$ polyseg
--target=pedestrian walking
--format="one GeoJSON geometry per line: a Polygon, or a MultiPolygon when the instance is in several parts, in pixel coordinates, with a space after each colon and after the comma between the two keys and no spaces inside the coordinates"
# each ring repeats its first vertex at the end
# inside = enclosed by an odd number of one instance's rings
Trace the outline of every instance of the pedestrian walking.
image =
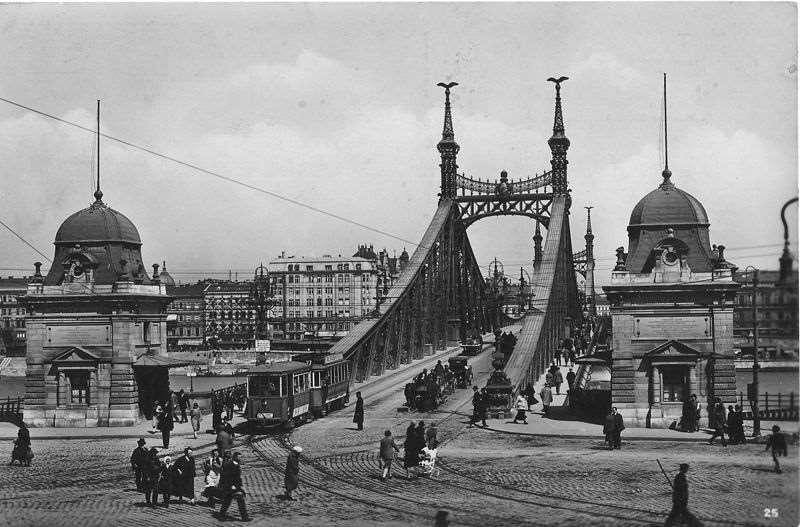
{"type": "Polygon", "coordinates": [[[158,458],[158,451],[156,447],[151,447],[147,454],[142,466],[143,472],[142,490],[145,495],[146,504],[155,507],[158,500],[158,486],[161,468],[158,458]]]}
{"type": "Polygon", "coordinates": [[[219,393],[214,393],[212,400],[212,428],[216,433],[222,424],[222,399],[219,393]]]}
{"type": "Polygon", "coordinates": [[[232,449],[232,445],[234,438],[235,440],[235,433],[232,425],[230,421],[231,420],[225,420],[224,423],[223,427],[225,432],[230,436],[231,442],[231,447],[232,449]]]}
{"type": "Polygon", "coordinates": [[[548,386],[552,386],[554,382],[554,377],[553,370],[554,366],[550,365],[552,366],[547,370],[545,377],[545,384],[548,386]]]}
{"type": "Polygon", "coordinates": [[[232,390],[227,390],[223,399],[224,403],[224,407],[226,412],[226,418],[229,422],[233,418],[234,408],[234,399],[232,394],[232,390]]]}
{"type": "Polygon", "coordinates": [[[488,411],[489,402],[489,398],[485,388],[482,388],[479,395],[478,416],[480,419],[484,428],[488,427],[486,420],[487,415],[488,411]]]}
{"type": "Polygon", "coordinates": [[[561,364],[561,360],[562,350],[557,348],[554,352],[554,364],[558,365],[559,367],[561,364]]]}
{"type": "Polygon", "coordinates": [[[193,431],[194,439],[197,439],[197,435],[201,428],[202,416],[202,411],[199,407],[198,403],[196,401],[192,407],[190,411],[190,419],[193,431]]]}
{"type": "Polygon", "coordinates": [[[608,445],[608,449],[611,450],[614,448],[614,437],[615,421],[613,409],[609,411],[604,420],[603,432],[605,437],[605,441],[608,445]]]}
{"type": "MultiPolygon", "coordinates": [[[[712,445],[716,437],[719,436],[724,447],[727,447],[727,442],[725,436],[726,417],[725,413],[725,409],[721,402],[717,402],[713,410],[713,424],[714,432],[707,444],[712,445]]],[[[710,416],[711,418],[711,411],[710,416]]]]}
{"type": "Polygon", "coordinates": [[[473,391],[472,402],[473,410],[469,425],[470,429],[479,419],[480,395],[480,393],[477,386],[473,386],[473,391]]]}
{"type": "Polygon", "coordinates": [[[180,423],[187,423],[187,411],[189,403],[189,398],[182,388],[178,393],[178,404],[180,409],[181,417],[180,423]]]}
{"type": "Polygon", "coordinates": [[[621,414],[618,412],[616,407],[613,407],[612,410],[614,417],[614,448],[621,449],[621,433],[625,428],[623,419],[621,414]]]}
{"type": "Polygon", "coordinates": [[[543,407],[543,415],[546,416],[548,415],[550,405],[551,405],[553,398],[552,392],[548,383],[544,383],[546,384],[541,388],[540,397],[543,407]]]}
{"type": "Polygon", "coordinates": [[[523,394],[519,394],[516,400],[515,405],[517,412],[514,418],[513,423],[517,424],[519,419],[523,420],[523,424],[528,424],[526,416],[526,412],[528,408],[528,402],[523,394]]]}
{"type": "Polygon", "coordinates": [[[695,405],[691,398],[688,398],[683,402],[682,407],[681,417],[678,425],[678,430],[685,432],[693,431],[695,423],[695,405]]]}
{"type": "Polygon", "coordinates": [[[175,493],[179,498],[179,502],[182,502],[184,497],[188,498],[193,506],[195,503],[194,480],[196,476],[196,464],[191,447],[186,447],[182,456],[176,461],[174,466],[175,474],[175,493]]]}
{"type": "Polygon", "coordinates": [[[560,395],[560,387],[563,382],[563,377],[561,372],[560,369],[556,369],[554,373],[553,372],[554,383],[556,390],[556,394],[560,395]]]}
{"type": "Polygon", "coordinates": [[[523,393],[525,397],[528,404],[528,410],[530,411],[531,406],[539,402],[537,398],[536,400],[535,393],[536,395],[535,389],[532,384],[528,384],[526,388],[523,393]]]}
{"type": "Polygon", "coordinates": [[[734,432],[738,443],[745,444],[747,441],[744,430],[743,423],[743,413],[741,408],[739,405],[735,405],[734,410],[736,417],[735,423],[736,427],[734,432]]]}
{"type": "Polygon", "coordinates": [[[576,375],[573,371],[573,367],[570,367],[567,374],[566,375],[566,381],[568,385],[568,391],[571,392],[575,381],[576,375]]]}
{"type": "Polygon", "coordinates": [[[15,461],[19,461],[21,466],[30,466],[32,458],[34,457],[31,447],[30,432],[26,425],[23,421],[18,428],[17,438],[14,442],[14,446],[12,450],[11,459],[9,465],[13,465],[15,461]]]}
{"type": "Polygon", "coordinates": [[[137,446],[133,451],[130,458],[131,467],[134,473],[135,480],[137,491],[142,492],[143,490],[143,482],[145,466],[148,456],[149,456],[148,451],[144,446],[146,442],[144,438],[140,438],[137,442],[137,446]]]}
{"type": "MultiPolygon", "coordinates": [[[[169,507],[170,497],[173,491],[174,483],[174,472],[172,468],[172,461],[170,456],[166,456],[160,466],[159,478],[157,486],[157,493],[162,495],[164,506],[169,507]]],[[[157,495],[154,503],[157,504],[157,495]]]]}
{"type": "Polygon", "coordinates": [[[380,442],[379,451],[379,466],[381,470],[380,480],[384,482],[387,478],[391,478],[391,467],[395,452],[399,452],[399,449],[396,444],[390,430],[385,430],[384,435],[380,442]]]}
{"type": "Polygon", "coordinates": [[[222,496],[220,494],[218,485],[220,481],[222,466],[222,460],[219,456],[216,450],[211,450],[211,457],[204,461],[203,466],[205,477],[205,486],[201,495],[208,499],[207,505],[213,509],[215,500],[221,500],[222,496]]]}
{"type": "Polygon", "coordinates": [[[245,492],[242,486],[240,456],[240,452],[235,452],[227,463],[223,463],[222,472],[220,477],[219,490],[223,497],[220,510],[217,516],[220,520],[224,520],[227,516],[227,511],[232,501],[236,500],[241,520],[246,522],[251,520],[250,519],[246,509],[245,496],[245,492]]]}
{"type": "Polygon", "coordinates": [[[285,477],[284,481],[285,487],[285,497],[289,500],[294,500],[291,493],[298,487],[299,479],[299,457],[303,450],[301,446],[294,446],[288,456],[285,471],[285,477]]]}
{"type": "Polygon", "coordinates": [[[170,400],[163,411],[159,420],[158,427],[161,431],[162,435],[162,443],[164,449],[169,448],[170,438],[171,431],[174,429],[174,412],[172,407],[172,403],[170,400]]]}
{"type": "Polygon", "coordinates": [[[154,401],[153,411],[152,418],[152,433],[158,430],[158,423],[161,418],[161,415],[163,411],[163,407],[158,401],[154,401]]]}
{"type": "Polygon", "coordinates": [[[169,402],[171,405],[171,410],[172,416],[174,421],[180,422],[179,409],[179,400],[177,392],[171,391],[170,394],[170,398],[169,402]]]}
{"type": "Polygon", "coordinates": [[[364,414],[364,404],[362,396],[360,391],[355,393],[357,398],[356,402],[354,415],[353,422],[357,424],[357,430],[363,430],[364,414]]]}
{"type": "Polygon", "coordinates": [[[415,424],[411,422],[406,430],[404,445],[404,468],[406,471],[406,477],[409,478],[409,469],[417,466],[419,459],[419,452],[421,449],[417,442],[417,437],[415,424]]]}
{"type": "Polygon", "coordinates": [[[225,430],[224,426],[220,426],[217,432],[216,440],[216,444],[219,455],[223,456],[226,451],[230,451],[233,447],[233,439],[229,432],[225,430]]]}
{"type": "Polygon", "coordinates": [[[768,436],[765,450],[771,450],[771,454],[773,459],[776,473],[782,473],[778,459],[778,456],[787,456],[787,445],[785,435],[780,431],[780,427],[777,425],[772,426],[772,433],[768,436]]]}
{"type": "Polygon", "coordinates": [[[700,431],[701,406],[697,398],[696,394],[692,394],[691,397],[692,401],[695,406],[694,427],[694,431],[700,431]]]}
{"type": "Polygon", "coordinates": [[[689,525],[698,527],[703,525],[688,510],[688,482],[686,476],[689,468],[688,464],[682,463],[679,467],[679,472],[675,477],[672,486],[672,500],[673,504],[672,509],[665,522],[665,527],[689,525]]]}
{"type": "Polygon", "coordinates": [[[727,410],[728,410],[726,422],[726,428],[728,432],[728,440],[729,444],[735,444],[738,442],[738,438],[736,434],[737,425],[736,424],[736,416],[733,405],[729,405],[727,410]]]}

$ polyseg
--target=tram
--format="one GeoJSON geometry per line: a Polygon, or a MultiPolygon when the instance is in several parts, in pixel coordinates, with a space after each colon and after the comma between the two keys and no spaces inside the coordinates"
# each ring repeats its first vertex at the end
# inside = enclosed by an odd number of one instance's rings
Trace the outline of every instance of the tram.
{"type": "Polygon", "coordinates": [[[281,426],[291,428],[308,420],[311,396],[312,365],[304,362],[289,361],[255,366],[249,370],[247,378],[247,395],[246,416],[251,430],[261,427],[281,426]]]}
{"type": "Polygon", "coordinates": [[[350,361],[344,359],[341,354],[316,354],[311,356],[311,389],[310,408],[314,417],[322,417],[333,410],[342,409],[349,401],[350,369],[350,361]]]}

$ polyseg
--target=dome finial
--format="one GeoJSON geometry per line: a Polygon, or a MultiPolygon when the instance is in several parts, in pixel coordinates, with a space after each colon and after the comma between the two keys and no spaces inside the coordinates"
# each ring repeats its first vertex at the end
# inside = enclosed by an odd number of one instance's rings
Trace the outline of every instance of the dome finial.
{"type": "Polygon", "coordinates": [[[663,181],[661,185],[663,187],[672,187],[673,185],[670,179],[672,174],[668,167],[668,155],[667,110],[666,78],[666,72],[663,75],[663,87],[664,109],[664,137],[665,159],[665,166],[662,172],[663,181]]]}
{"type": "Polygon", "coordinates": [[[96,122],[97,122],[96,132],[97,150],[97,160],[96,189],[94,193],[94,196],[97,202],[101,202],[103,195],[102,191],[100,189],[100,100],[97,100],[96,122]]]}

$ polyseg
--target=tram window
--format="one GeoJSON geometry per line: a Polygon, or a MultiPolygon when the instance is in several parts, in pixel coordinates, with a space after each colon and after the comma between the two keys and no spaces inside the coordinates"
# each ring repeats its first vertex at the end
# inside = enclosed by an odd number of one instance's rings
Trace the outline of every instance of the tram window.
{"type": "Polygon", "coordinates": [[[254,396],[280,396],[280,378],[272,376],[270,377],[251,377],[250,382],[250,394],[254,396]]]}
{"type": "Polygon", "coordinates": [[[312,375],[312,380],[311,387],[314,388],[320,388],[321,386],[321,372],[313,372],[312,375]]]}

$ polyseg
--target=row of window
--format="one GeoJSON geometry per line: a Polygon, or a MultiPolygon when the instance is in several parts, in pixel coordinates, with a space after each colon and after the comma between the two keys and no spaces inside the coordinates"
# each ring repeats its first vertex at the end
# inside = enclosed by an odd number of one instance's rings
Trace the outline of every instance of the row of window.
{"type": "Polygon", "coordinates": [[[19,295],[0,295],[0,300],[4,303],[17,303],[17,296],[19,295]]]}
{"type": "Polygon", "coordinates": [[[288,331],[303,332],[307,329],[311,330],[316,329],[323,331],[348,331],[351,327],[351,323],[345,322],[314,324],[308,325],[304,323],[294,322],[285,323],[285,330],[288,331]]]}
{"type": "MultiPolygon", "coordinates": [[[[290,264],[286,267],[288,272],[301,272],[301,264],[290,264]]],[[[346,271],[350,270],[350,263],[345,263],[343,264],[337,264],[336,270],[341,271],[346,271]]],[[[314,264],[305,264],[305,271],[310,272],[315,270],[314,264]]],[[[324,271],[332,271],[333,269],[332,264],[324,264],[324,271]]],[[[354,270],[361,270],[363,264],[359,263],[354,263],[354,270]]],[[[322,270],[318,268],[317,270],[322,270]]]]}
{"type": "Polygon", "coordinates": [[[10,315],[14,314],[19,315],[24,315],[26,312],[24,308],[0,308],[0,314],[5,315],[10,315]]]}
{"type": "Polygon", "coordinates": [[[176,330],[169,330],[168,335],[171,336],[199,336],[201,335],[199,327],[188,327],[186,328],[180,327],[176,330]]]}

